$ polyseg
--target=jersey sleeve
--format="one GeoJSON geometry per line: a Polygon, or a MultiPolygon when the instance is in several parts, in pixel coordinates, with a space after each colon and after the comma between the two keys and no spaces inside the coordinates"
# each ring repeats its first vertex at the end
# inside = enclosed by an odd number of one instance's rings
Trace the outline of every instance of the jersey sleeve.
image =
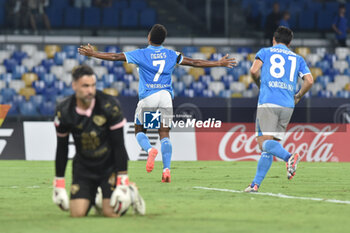
{"type": "Polygon", "coordinates": [[[115,130],[123,127],[126,123],[126,119],[125,119],[120,106],[119,102],[114,97],[110,97],[112,98],[109,98],[108,102],[105,106],[105,111],[107,115],[107,120],[108,126],[110,130],[115,130]]]}
{"type": "Polygon", "coordinates": [[[176,56],[177,58],[176,62],[177,64],[181,64],[183,60],[183,55],[179,52],[175,51],[176,56]]]}
{"type": "Polygon", "coordinates": [[[298,76],[301,78],[307,74],[310,74],[311,73],[310,70],[307,65],[304,59],[301,57],[300,65],[299,67],[298,76]]]}
{"type": "Polygon", "coordinates": [[[54,121],[54,124],[56,129],[57,135],[63,137],[68,136],[69,132],[70,132],[70,128],[68,124],[66,122],[64,118],[64,114],[62,111],[61,105],[57,105],[56,110],[54,121]]]}
{"type": "Polygon", "coordinates": [[[124,54],[126,58],[127,63],[131,63],[134,64],[139,65],[140,57],[141,53],[141,49],[137,49],[129,52],[124,52],[124,54]]]}
{"type": "Polygon", "coordinates": [[[256,53],[255,59],[258,59],[262,61],[263,62],[264,62],[265,56],[266,54],[265,49],[260,49],[257,54],[256,53]]]}

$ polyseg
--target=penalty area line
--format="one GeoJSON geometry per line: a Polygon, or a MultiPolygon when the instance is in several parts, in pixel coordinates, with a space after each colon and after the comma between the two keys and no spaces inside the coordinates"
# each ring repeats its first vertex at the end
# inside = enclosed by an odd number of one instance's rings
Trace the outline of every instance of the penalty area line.
{"type": "MultiPolygon", "coordinates": [[[[292,196],[279,193],[278,194],[272,193],[266,193],[258,192],[256,193],[246,193],[249,194],[258,195],[275,197],[279,198],[292,199],[306,200],[313,201],[317,201],[333,203],[346,204],[350,204],[350,201],[348,201],[332,199],[319,198],[305,197],[292,196]]],[[[198,189],[216,191],[226,192],[237,193],[245,193],[245,192],[237,190],[223,189],[217,188],[213,188],[196,186],[195,185],[194,189],[198,189]]]]}

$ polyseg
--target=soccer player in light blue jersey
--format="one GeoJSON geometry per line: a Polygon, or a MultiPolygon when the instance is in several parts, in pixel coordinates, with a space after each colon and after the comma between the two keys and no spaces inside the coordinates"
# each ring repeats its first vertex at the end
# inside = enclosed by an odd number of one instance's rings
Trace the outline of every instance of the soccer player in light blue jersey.
{"type": "Polygon", "coordinates": [[[91,45],[86,46],[82,46],[77,50],[83,55],[90,56],[106,60],[119,61],[136,64],[139,69],[139,101],[135,113],[135,132],[138,143],[148,154],[146,168],[147,172],[151,172],[154,167],[154,161],[158,153],[157,149],[151,146],[149,139],[146,135],[146,130],[143,126],[143,113],[148,110],[159,112],[167,119],[162,120],[158,131],[160,136],[163,167],[162,182],[170,182],[170,165],[172,153],[172,145],[169,137],[170,125],[173,115],[173,107],[172,103],[173,95],[172,82],[171,75],[176,65],[184,65],[196,67],[226,67],[231,68],[236,65],[235,59],[228,58],[228,54],[218,61],[209,61],[184,57],[181,53],[167,49],[162,46],[167,34],[167,30],[163,25],[155,24],[150,31],[148,35],[148,48],[138,49],[133,51],[121,53],[109,53],[95,52],[91,45]]]}
{"type": "Polygon", "coordinates": [[[287,162],[287,176],[289,180],[294,177],[298,162],[301,159],[298,153],[291,154],[285,149],[282,146],[278,141],[283,139],[284,134],[293,112],[294,107],[312,86],[313,82],[313,78],[303,58],[293,52],[288,48],[293,37],[293,31],[283,26],[277,28],[274,34],[272,47],[262,48],[257,54],[250,70],[254,80],[260,88],[258,103],[256,122],[256,127],[257,141],[262,152],[257,167],[256,175],[253,181],[245,190],[245,192],[257,192],[273,161],[273,155],[287,162]],[[298,78],[302,78],[304,80],[300,90],[296,90],[298,78]]]}

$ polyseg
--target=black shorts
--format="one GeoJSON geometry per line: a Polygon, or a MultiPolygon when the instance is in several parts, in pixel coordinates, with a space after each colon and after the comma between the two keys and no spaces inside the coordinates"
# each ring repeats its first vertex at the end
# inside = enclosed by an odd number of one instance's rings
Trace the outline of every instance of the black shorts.
{"type": "Polygon", "coordinates": [[[88,178],[83,176],[79,176],[79,174],[74,174],[73,177],[73,181],[70,190],[71,199],[75,199],[80,198],[87,199],[91,201],[91,203],[95,203],[95,198],[98,186],[99,187],[100,186],[102,190],[103,199],[109,199],[116,186],[116,175],[113,171],[109,176],[104,176],[96,179],[88,178]]]}

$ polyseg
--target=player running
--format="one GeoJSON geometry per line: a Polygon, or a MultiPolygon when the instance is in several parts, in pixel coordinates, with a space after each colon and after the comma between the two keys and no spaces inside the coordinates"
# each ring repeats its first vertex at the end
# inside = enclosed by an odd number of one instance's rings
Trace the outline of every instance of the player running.
{"type": "Polygon", "coordinates": [[[159,111],[164,118],[158,131],[160,136],[163,167],[162,182],[171,182],[170,169],[170,165],[172,153],[172,145],[169,138],[170,125],[167,123],[171,122],[173,115],[173,107],[172,100],[174,95],[173,93],[171,75],[176,65],[178,64],[196,67],[214,67],[218,66],[231,68],[236,65],[235,59],[231,58],[227,55],[218,61],[210,61],[195,59],[184,57],[181,53],[167,49],[162,46],[167,34],[167,30],[163,25],[155,24],[150,31],[148,35],[148,47],[143,49],[138,49],[133,51],[121,53],[108,53],[96,52],[90,44],[87,46],[82,46],[78,49],[80,54],[106,60],[119,61],[136,64],[139,69],[139,101],[135,113],[135,132],[138,143],[148,154],[146,168],[147,172],[151,172],[154,167],[154,161],[158,153],[157,149],[151,146],[149,139],[146,135],[146,130],[143,126],[143,115],[144,111],[159,111]]]}
{"type": "MultiPolygon", "coordinates": [[[[91,206],[94,202],[98,186],[101,187],[103,197],[102,206],[102,211],[105,217],[120,217],[114,212],[117,205],[117,189],[125,191],[125,187],[129,187],[129,183],[127,169],[128,156],[124,144],[123,127],[126,122],[119,105],[115,98],[96,90],[96,78],[92,69],[87,66],[79,66],[72,72],[73,80],[72,84],[75,94],[67,98],[57,105],[56,112],[55,123],[57,135],[57,146],[55,166],[56,168],[56,175],[54,182],[53,200],[61,209],[66,210],[70,209],[70,213],[72,217],[81,217],[86,216],[91,206]],[[71,195],[70,203],[68,203],[68,198],[65,188],[65,181],[64,177],[68,158],[68,144],[69,132],[73,136],[76,149],[76,154],[73,161],[73,178],[70,191],[71,195]]],[[[137,198],[142,198],[137,195],[137,198]]]]}
{"type": "Polygon", "coordinates": [[[282,146],[278,141],[283,139],[284,133],[292,115],[294,107],[312,86],[313,82],[313,78],[303,58],[293,52],[288,48],[293,37],[293,32],[285,27],[281,26],[274,32],[273,43],[273,47],[263,48],[258,52],[250,70],[254,80],[260,88],[256,121],[256,126],[257,142],[262,153],[257,166],[256,176],[253,181],[245,190],[245,192],[257,192],[261,184],[273,161],[273,155],[287,162],[287,176],[289,180],[294,177],[298,162],[301,159],[298,153],[291,154],[286,150],[282,146]],[[297,80],[300,76],[304,81],[300,90],[296,93],[297,80]]]}

